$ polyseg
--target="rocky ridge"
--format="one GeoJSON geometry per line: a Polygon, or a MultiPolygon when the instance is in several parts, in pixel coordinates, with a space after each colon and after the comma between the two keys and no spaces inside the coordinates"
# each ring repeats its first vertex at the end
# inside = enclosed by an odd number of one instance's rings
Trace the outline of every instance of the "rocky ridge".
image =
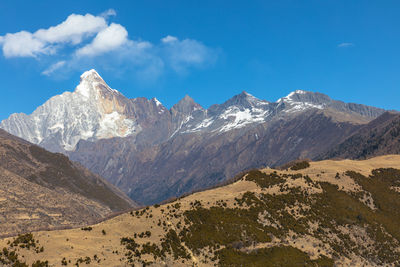
{"type": "Polygon", "coordinates": [[[62,152],[120,188],[134,200],[148,204],[157,202],[189,192],[214,185],[227,179],[236,173],[254,167],[279,165],[298,158],[313,158],[342,142],[365,124],[382,114],[385,110],[358,104],[346,103],[334,100],[323,94],[298,90],[274,102],[259,99],[245,92],[235,96],[221,104],[216,104],[204,109],[187,95],[169,110],[156,99],[136,98],[130,100],[117,91],[110,88],[96,72],[93,70],[82,74],[80,83],[73,93],[67,92],[60,96],[53,97],[30,115],[14,114],[0,124],[1,128],[52,151],[62,152]]]}

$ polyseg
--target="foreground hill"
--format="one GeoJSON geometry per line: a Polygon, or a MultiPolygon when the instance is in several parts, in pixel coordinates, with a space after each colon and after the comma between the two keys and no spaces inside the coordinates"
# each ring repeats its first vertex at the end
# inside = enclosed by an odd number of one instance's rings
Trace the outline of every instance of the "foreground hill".
{"type": "Polygon", "coordinates": [[[386,112],[374,120],[359,129],[350,137],[338,145],[334,147],[319,158],[335,158],[365,159],[376,156],[388,154],[400,154],[400,113],[386,112]]]}
{"type": "Polygon", "coordinates": [[[362,161],[324,161],[307,163],[300,162],[285,170],[264,169],[251,171],[238,177],[236,182],[225,186],[193,194],[161,206],[157,205],[122,215],[95,225],[80,229],[41,232],[0,240],[0,248],[4,247],[1,258],[5,263],[20,261],[28,262],[47,261],[50,265],[121,266],[152,263],[156,266],[308,266],[332,266],[336,265],[357,266],[398,266],[400,257],[400,155],[389,155],[362,161]]]}
{"type": "Polygon", "coordinates": [[[93,223],[113,212],[126,210],[135,205],[132,201],[116,188],[98,176],[91,173],[86,169],[70,161],[64,155],[51,153],[37,146],[11,135],[0,129],[0,235],[6,235],[47,228],[76,226],[83,224],[93,223]]]}

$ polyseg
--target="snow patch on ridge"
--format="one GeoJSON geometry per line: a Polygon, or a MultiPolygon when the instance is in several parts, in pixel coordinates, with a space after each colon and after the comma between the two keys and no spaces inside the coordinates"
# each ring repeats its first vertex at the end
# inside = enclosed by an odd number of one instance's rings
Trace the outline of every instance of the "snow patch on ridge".
{"type": "Polygon", "coordinates": [[[158,114],[160,114],[164,113],[166,109],[165,108],[161,102],[156,98],[154,97],[152,100],[154,101],[156,105],[159,109],[158,114]]]}
{"type": "Polygon", "coordinates": [[[186,131],[185,132],[185,133],[196,132],[200,131],[205,128],[209,127],[213,122],[214,124],[214,120],[211,118],[207,118],[205,119],[198,124],[194,126],[195,127],[186,131]]]}
{"type": "Polygon", "coordinates": [[[222,127],[218,132],[225,132],[234,129],[240,128],[252,123],[257,123],[264,122],[266,117],[268,117],[269,113],[270,112],[259,109],[253,108],[252,110],[248,109],[241,110],[237,107],[233,106],[226,110],[220,117],[220,118],[225,120],[229,120],[230,122],[222,127]]]}
{"type": "Polygon", "coordinates": [[[309,109],[314,109],[312,108],[319,109],[323,109],[325,106],[322,104],[316,104],[304,101],[295,101],[293,98],[294,95],[302,95],[307,94],[307,92],[302,90],[297,90],[292,92],[285,97],[278,99],[277,103],[282,104],[280,103],[284,103],[288,105],[288,108],[283,111],[286,113],[291,113],[300,112],[309,109]]]}
{"type": "Polygon", "coordinates": [[[96,137],[100,139],[104,138],[119,137],[125,137],[135,132],[135,122],[129,119],[127,119],[122,115],[115,111],[108,114],[103,115],[103,118],[99,122],[99,129],[96,134],[96,137]]]}
{"type": "Polygon", "coordinates": [[[322,105],[317,105],[305,102],[293,102],[289,104],[292,104],[293,106],[292,107],[284,111],[287,113],[293,113],[306,110],[312,108],[318,109],[322,109],[325,107],[322,105]]]}
{"type": "Polygon", "coordinates": [[[154,100],[157,106],[161,106],[162,107],[163,106],[161,102],[156,98],[154,98],[154,100]]]}
{"type": "Polygon", "coordinates": [[[286,96],[278,99],[277,102],[278,103],[285,102],[283,101],[288,102],[293,101],[292,98],[295,94],[305,94],[308,92],[301,90],[296,90],[290,93],[286,96]]]}

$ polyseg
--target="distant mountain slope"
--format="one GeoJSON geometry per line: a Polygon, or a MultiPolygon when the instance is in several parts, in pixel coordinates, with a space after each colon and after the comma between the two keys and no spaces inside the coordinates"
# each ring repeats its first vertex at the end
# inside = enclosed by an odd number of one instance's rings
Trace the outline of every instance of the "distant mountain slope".
{"type": "Polygon", "coordinates": [[[7,257],[15,251],[19,260],[31,264],[37,261],[48,261],[50,266],[64,264],[72,265],[115,266],[285,266],[400,266],[400,155],[379,157],[363,161],[332,161],[310,162],[310,167],[294,170],[276,170],[272,169],[254,170],[238,177],[236,181],[228,185],[196,193],[163,205],[157,205],[133,212],[124,214],[82,230],[76,229],[38,233],[0,240],[0,248],[5,247],[6,255],[0,255],[0,259],[8,263],[16,262],[15,257],[7,257]],[[27,249],[25,244],[31,244],[33,239],[34,249],[27,249]],[[43,251],[36,254],[35,249],[42,247],[43,251]]]}
{"type": "Polygon", "coordinates": [[[74,92],[66,92],[47,101],[30,115],[14,114],[0,123],[0,128],[52,151],[62,152],[120,188],[134,200],[149,204],[218,183],[245,169],[267,165],[274,166],[299,158],[313,158],[343,141],[357,130],[361,125],[369,122],[382,114],[384,110],[363,105],[337,101],[324,94],[297,90],[273,102],[259,99],[245,92],[234,96],[221,104],[216,104],[204,109],[190,97],[186,96],[168,111],[157,99],[134,98],[129,99],[107,85],[96,71],[92,70],[81,75],[81,80],[74,92]]]}
{"type": "Polygon", "coordinates": [[[91,223],[113,212],[126,210],[136,205],[116,188],[98,176],[91,173],[86,169],[72,162],[63,154],[54,154],[7,133],[0,128],[0,235],[53,227],[70,226],[91,223]]]}
{"type": "Polygon", "coordinates": [[[96,143],[86,142],[79,143],[77,150],[69,154],[72,159],[82,163],[104,177],[111,177],[110,182],[125,190],[132,199],[148,204],[154,203],[192,191],[208,187],[232,177],[237,173],[244,170],[264,166],[275,166],[299,158],[312,158],[341,142],[361,126],[346,122],[337,122],[320,110],[310,110],[300,116],[287,120],[271,121],[268,125],[263,124],[247,129],[238,129],[216,135],[212,135],[193,133],[177,136],[161,144],[140,149],[129,144],[128,140],[118,139],[102,140],[96,143]]]}
{"type": "Polygon", "coordinates": [[[363,159],[386,154],[400,154],[400,113],[392,113],[386,112],[379,117],[368,124],[362,127],[350,137],[321,156],[317,157],[322,159],[335,158],[363,159]]]}

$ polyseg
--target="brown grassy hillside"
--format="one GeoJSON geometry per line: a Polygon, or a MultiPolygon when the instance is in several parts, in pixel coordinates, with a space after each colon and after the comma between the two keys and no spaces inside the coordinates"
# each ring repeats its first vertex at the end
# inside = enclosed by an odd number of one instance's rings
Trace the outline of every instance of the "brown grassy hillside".
{"type": "Polygon", "coordinates": [[[66,156],[49,152],[35,145],[29,143],[0,130],[0,236],[47,228],[75,226],[83,224],[93,223],[113,212],[122,211],[132,208],[135,204],[120,191],[100,177],[91,173],[86,169],[68,160],[66,156]]]}
{"type": "Polygon", "coordinates": [[[30,264],[40,260],[55,266],[128,266],[132,265],[177,266],[319,266],[345,265],[349,266],[400,265],[400,156],[390,155],[362,161],[351,160],[311,162],[296,170],[279,170],[267,169],[250,171],[233,183],[223,187],[196,193],[167,204],[151,206],[134,212],[123,214],[107,221],[81,229],[38,232],[28,235],[0,240],[0,248],[5,248],[0,256],[3,262],[26,262],[30,264]]]}

